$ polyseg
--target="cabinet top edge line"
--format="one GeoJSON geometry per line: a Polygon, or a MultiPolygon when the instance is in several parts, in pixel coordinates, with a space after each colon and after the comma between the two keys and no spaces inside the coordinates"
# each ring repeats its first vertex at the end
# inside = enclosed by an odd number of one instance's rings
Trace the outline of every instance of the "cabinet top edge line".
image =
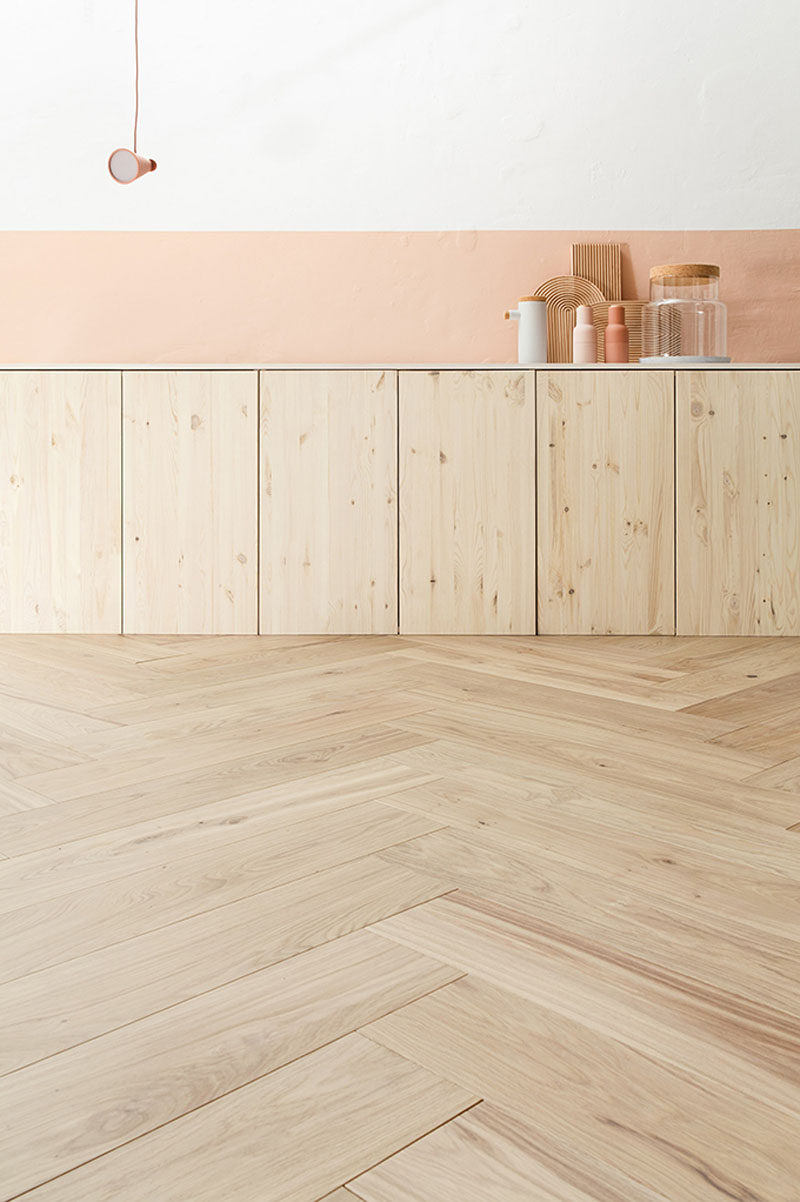
{"type": "Polygon", "coordinates": [[[610,364],[561,364],[557,363],[523,364],[516,363],[438,364],[364,363],[344,364],[247,364],[227,363],[141,364],[134,363],[0,364],[0,372],[163,372],[327,372],[395,371],[400,372],[526,372],[633,372],[638,373],[661,372],[800,371],[800,362],[790,363],[754,363],[670,365],[610,364]]]}

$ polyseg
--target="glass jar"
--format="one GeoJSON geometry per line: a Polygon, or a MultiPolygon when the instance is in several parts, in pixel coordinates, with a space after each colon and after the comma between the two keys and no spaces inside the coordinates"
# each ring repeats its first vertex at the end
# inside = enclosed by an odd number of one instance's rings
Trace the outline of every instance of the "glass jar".
{"type": "Polygon", "coordinates": [[[706,264],[669,264],[652,268],[650,272],[650,301],[644,309],[642,323],[642,363],[678,359],[702,363],[730,361],[727,355],[727,308],[719,299],[719,266],[706,264]]]}

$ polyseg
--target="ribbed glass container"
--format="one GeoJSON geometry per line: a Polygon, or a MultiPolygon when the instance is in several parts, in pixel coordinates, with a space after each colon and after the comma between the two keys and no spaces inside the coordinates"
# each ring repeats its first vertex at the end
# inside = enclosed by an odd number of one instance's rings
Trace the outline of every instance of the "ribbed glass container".
{"type": "Polygon", "coordinates": [[[659,359],[692,359],[701,362],[727,361],[727,308],[719,299],[719,266],[705,264],[670,264],[652,268],[650,274],[650,301],[644,310],[642,321],[642,360],[659,359]]]}

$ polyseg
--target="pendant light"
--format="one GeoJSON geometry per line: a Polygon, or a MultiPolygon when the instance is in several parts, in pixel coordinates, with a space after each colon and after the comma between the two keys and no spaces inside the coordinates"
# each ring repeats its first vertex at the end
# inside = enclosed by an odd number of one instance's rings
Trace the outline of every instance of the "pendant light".
{"type": "Polygon", "coordinates": [[[133,149],[118,148],[109,156],[108,169],[113,179],[120,184],[127,184],[156,169],[156,161],[138,154],[139,76],[139,55],[138,18],[139,0],[134,0],[135,86],[135,110],[133,134],[133,149]]]}

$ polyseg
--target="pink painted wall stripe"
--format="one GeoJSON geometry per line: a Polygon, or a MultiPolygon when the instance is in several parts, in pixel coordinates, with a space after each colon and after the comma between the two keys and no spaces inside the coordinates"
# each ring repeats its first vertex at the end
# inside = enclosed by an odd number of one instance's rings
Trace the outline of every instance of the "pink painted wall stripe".
{"type": "Polygon", "coordinates": [[[618,241],[624,243],[623,277],[625,298],[646,297],[649,266],[670,261],[703,261],[721,264],[721,297],[729,304],[729,350],[735,361],[800,361],[800,230],[655,232],[582,230],[374,233],[0,232],[0,363],[110,362],[265,362],[342,363],[509,362],[515,357],[515,334],[502,312],[547,277],[568,272],[571,241],[618,241]]]}

